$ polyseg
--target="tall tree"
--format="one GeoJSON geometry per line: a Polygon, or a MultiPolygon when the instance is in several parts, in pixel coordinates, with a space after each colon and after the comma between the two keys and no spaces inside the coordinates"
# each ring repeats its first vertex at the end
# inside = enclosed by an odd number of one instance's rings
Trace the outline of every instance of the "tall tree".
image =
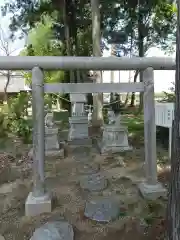
{"type": "Polygon", "coordinates": [[[180,239],[180,204],[179,200],[180,196],[180,123],[180,69],[180,0],[177,0],[178,11],[177,18],[177,27],[176,50],[176,61],[175,94],[175,109],[174,116],[172,144],[171,165],[171,175],[168,194],[168,202],[167,217],[168,225],[167,230],[168,240],[176,240],[180,239]]]}
{"type": "MultiPolygon", "coordinates": [[[[99,0],[91,0],[92,22],[92,30],[93,50],[93,55],[96,57],[101,57],[101,31],[100,27],[101,23],[100,18],[100,5],[99,0]]],[[[103,122],[103,111],[102,113],[103,105],[103,94],[93,94],[93,106],[92,125],[95,126],[101,126],[103,122]]],[[[102,72],[100,71],[94,71],[94,76],[96,80],[96,83],[102,83],[102,72]]]]}
{"type": "MultiPolygon", "coordinates": [[[[119,11],[120,20],[119,20],[118,24],[114,25],[114,30],[118,29],[120,32],[124,32],[126,35],[126,39],[123,44],[119,44],[119,48],[126,49],[126,55],[136,56],[140,57],[144,57],[149,49],[152,47],[158,47],[164,50],[169,51],[171,50],[175,40],[175,29],[176,23],[175,10],[173,2],[166,0],[128,0],[121,3],[121,7],[119,11]]],[[[141,94],[140,103],[140,109],[142,109],[143,103],[141,94]]],[[[143,81],[141,72],[140,74],[140,81],[143,81]]],[[[137,72],[135,72],[135,81],[137,78],[137,72]]],[[[135,95],[133,94],[133,100],[135,95]]]]}

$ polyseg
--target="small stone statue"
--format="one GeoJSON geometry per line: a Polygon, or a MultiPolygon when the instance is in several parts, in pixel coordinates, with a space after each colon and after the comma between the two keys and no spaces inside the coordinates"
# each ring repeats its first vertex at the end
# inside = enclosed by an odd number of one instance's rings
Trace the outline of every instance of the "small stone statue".
{"type": "Polygon", "coordinates": [[[115,121],[116,119],[114,111],[111,109],[107,111],[109,112],[107,113],[108,117],[108,123],[109,125],[114,124],[115,124],[115,121]]]}
{"type": "Polygon", "coordinates": [[[53,128],[54,125],[53,120],[53,113],[47,113],[45,117],[45,126],[49,128],[53,128]]]}

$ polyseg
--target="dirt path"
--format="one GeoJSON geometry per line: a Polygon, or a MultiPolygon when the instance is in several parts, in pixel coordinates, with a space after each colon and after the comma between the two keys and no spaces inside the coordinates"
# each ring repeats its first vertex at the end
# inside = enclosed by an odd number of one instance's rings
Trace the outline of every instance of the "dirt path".
{"type": "Polygon", "coordinates": [[[42,214],[41,216],[30,218],[24,216],[24,206],[25,200],[32,186],[31,167],[31,163],[26,160],[21,159],[10,161],[6,171],[8,176],[15,174],[10,183],[7,183],[7,175],[5,181],[0,182],[0,233],[4,236],[6,240],[28,240],[35,228],[49,220],[67,219],[74,227],[75,233],[75,240],[89,239],[106,240],[110,239],[115,240],[121,239],[129,240],[133,238],[135,240],[148,239],[149,234],[144,234],[148,227],[147,223],[154,220],[163,217],[164,213],[164,202],[160,200],[154,203],[150,203],[144,200],[139,194],[137,184],[144,178],[143,174],[144,148],[135,149],[131,152],[118,155],[100,156],[94,149],[90,149],[89,158],[92,164],[98,164],[101,172],[105,175],[108,180],[108,187],[103,191],[96,193],[96,196],[114,196],[119,202],[120,208],[123,214],[116,221],[106,224],[102,224],[94,222],[84,217],[84,206],[86,200],[91,194],[81,189],[79,185],[79,180],[81,168],[86,156],[76,152],[76,160],[75,153],[71,153],[64,159],[48,159],[46,162],[46,176],[47,188],[50,189],[54,196],[53,211],[49,214],[42,214]]]}

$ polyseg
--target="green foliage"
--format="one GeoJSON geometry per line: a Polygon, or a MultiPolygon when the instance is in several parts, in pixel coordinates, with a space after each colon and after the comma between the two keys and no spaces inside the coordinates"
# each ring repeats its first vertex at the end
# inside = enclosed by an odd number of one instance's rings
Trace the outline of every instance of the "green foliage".
{"type": "Polygon", "coordinates": [[[4,112],[0,112],[0,138],[6,137],[8,133],[8,128],[7,124],[5,120],[6,120],[6,114],[5,116],[4,112]]]}
{"type": "Polygon", "coordinates": [[[173,86],[169,89],[171,91],[169,92],[164,92],[164,97],[161,102],[175,102],[175,85],[173,82],[173,86]]]}
{"type": "MultiPolygon", "coordinates": [[[[148,49],[152,47],[159,47],[167,51],[172,51],[172,48],[175,43],[176,19],[176,9],[174,8],[174,4],[170,4],[168,0],[147,0],[143,1],[138,1],[141,3],[136,4],[137,1],[132,2],[127,0],[122,6],[121,4],[121,9],[124,13],[120,21],[122,23],[120,28],[116,25],[119,31],[125,32],[127,35],[127,39],[124,43],[126,54],[130,54],[137,56],[144,56],[148,49]]],[[[122,43],[121,45],[118,47],[122,47],[122,43]]]]}
{"type": "Polygon", "coordinates": [[[29,102],[31,97],[25,93],[20,93],[15,97],[13,97],[9,100],[8,105],[8,112],[6,113],[4,113],[4,117],[1,127],[5,126],[4,128],[7,132],[7,130],[13,133],[22,138],[22,140],[26,143],[30,141],[31,141],[32,129],[32,123],[29,119],[27,110],[29,106],[30,108],[29,102]]]}
{"type": "MultiPolygon", "coordinates": [[[[53,23],[53,19],[51,17],[47,16],[43,16],[40,22],[36,23],[35,28],[34,28],[29,32],[28,37],[27,45],[26,49],[21,52],[21,55],[26,56],[33,56],[31,55],[38,56],[60,56],[62,55],[62,51],[63,45],[60,41],[56,40],[53,39],[55,39],[52,28],[53,23]]],[[[62,71],[46,71],[45,74],[45,82],[61,82],[64,78],[64,72],[62,71]]],[[[28,83],[32,82],[31,81],[31,74],[29,73],[25,73],[25,77],[26,77],[28,83]]]]}
{"type": "MultiPolygon", "coordinates": [[[[172,51],[175,42],[176,10],[175,4],[170,2],[169,0],[146,0],[142,1],[134,0],[107,0],[103,1],[100,1],[101,7],[101,24],[102,36],[109,41],[122,41],[117,48],[117,52],[124,52],[125,55],[131,54],[136,56],[143,55],[143,57],[150,47],[157,46],[162,48],[167,51],[172,51]],[[141,43],[141,53],[139,52],[141,43]]],[[[63,14],[63,1],[58,2],[55,0],[44,0],[40,1],[26,0],[8,0],[2,9],[3,14],[7,14],[9,12],[14,13],[10,27],[13,33],[20,29],[24,32],[30,33],[31,37],[29,43],[33,45],[34,55],[66,55],[66,51],[63,45],[65,42],[65,30],[63,14]],[[57,44],[63,49],[63,53],[59,54],[57,50],[57,44]],[[49,39],[53,42],[53,44],[50,44],[49,39]],[[34,46],[38,46],[39,47],[34,49],[34,46]]],[[[92,52],[91,21],[91,10],[90,1],[70,0],[66,0],[66,12],[68,19],[67,23],[69,27],[70,33],[71,52],[75,55],[82,56],[90,56],[92,52]]]]}
{"type": "MultiPolygon", "coordinates": [[[[53,24],[53,19],[49,16],[45,15],[41,17],[41,21],[35,24],[35,27],[29,32],[28,37],[27,45],[26,49],[21,52],[21,55],[26,56],[61,56],[63,53],[63,47],[64,47],[61,41],[55,40],[55,38],[54,33],[52,28],[53,24]]],[[[62,71],[45,71],[44,74],[44,81],[47,83],[60,82],[64,81],[64,72],[62,71]]],[[[45,94],[45,102],[49,107],[51,110],[52,104],[56,103],[58,96],[59,98],[59,94],[45,94]]],[[[31,85],[31,73],[24,73],[24,77],[26,78],[26,82],[30,85],[31,85]]]]}
{"type": "Polygon", "coordinates": [[[162,101],[160,102],[171,102],[169,103],[174,102],[175,102],[175,93],[172,93],[164,92],[164,96],[165,95],[162,101]]]}

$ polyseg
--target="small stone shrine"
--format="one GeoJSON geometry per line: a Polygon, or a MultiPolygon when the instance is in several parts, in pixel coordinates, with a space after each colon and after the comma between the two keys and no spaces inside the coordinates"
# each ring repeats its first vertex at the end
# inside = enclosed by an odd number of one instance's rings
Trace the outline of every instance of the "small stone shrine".
{"type": "Polygon", "coordinates": [[[111,110],[109,111],[108,112],[108,124],[104,126],[102,139],[101,146],[101,152],[102,154],[106,152],[110,151],[114,153],[120,152],[133,149],[129,146],[128,139],[128,130],[126,126],[121,125],[121,116],[116,117],[113,111],[111,110]]]}
{"type": "Polygon", "coordinates": [[[45,117],[45,155],[47,156],[51,156],[64,157],[64,149],[60,149],[60,145],[58,141],[58,127],[56,127],[53,121],[53,113],[48,112],[45,117]]]}
{"type": "Polygon", "coordinates": [[[84,145],[89,144],[87,145],[91,144],[91,142],[89,138],[88,127],[88,118],[87,114],[84,109],[84,104],[86,101],[86,95],[84,94],[70,94],[70,99],[72,106],[72,111],[71,116],[69,119],[70,128],[69,133],[69,141],[72,142],[74,143],[72,144],[82,144],[84,145]]]}

